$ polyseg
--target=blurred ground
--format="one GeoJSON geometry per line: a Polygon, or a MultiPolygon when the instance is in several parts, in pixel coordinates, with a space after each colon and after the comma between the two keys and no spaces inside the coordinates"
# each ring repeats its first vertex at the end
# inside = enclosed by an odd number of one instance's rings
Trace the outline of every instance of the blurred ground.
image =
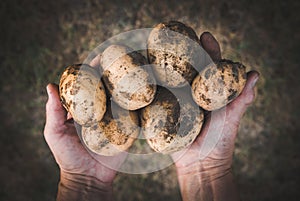
{"type": "MultiPolygon", "coordinates": [[[[179,20],[193,27],[198,34],[204,31],[211,31],[222,44],[223,57],[243,62],[250,69],[258,70],[261,74],[257,90],[257,99],[254,105],[248,110],[241,123],[234,161],[234,171],[242,199],[246,201],[279,200],[299,200],[300,166],[299,108],[300,88],[299,82],[300,44],[299,16],[300,5],[299,1],[289,0],[283,1],[262,0],[258,1],[250,0],[229,1],[221,0],[187,1],[180,3],[176,1],[120,1],[74,1],[9,0],[0,2],[1,37],[0,66],[0,102],[1,106],[0,143],[0,200],[55,200],[58,178],[58,168],[43,138],[42,132],[45,119],[44,107],[46,100],[45,86],[49,82],[58,82],[58,76],[66,65],[83,61],[89,52],[106,39],[116,34],[137,28],[149,28],[162,21],[179,20]]],[[[119,174],[115,184],[117,200],[180,200],[180,195],[173,165],[165,170],[145,175],[135,175],[119,174]]]]}

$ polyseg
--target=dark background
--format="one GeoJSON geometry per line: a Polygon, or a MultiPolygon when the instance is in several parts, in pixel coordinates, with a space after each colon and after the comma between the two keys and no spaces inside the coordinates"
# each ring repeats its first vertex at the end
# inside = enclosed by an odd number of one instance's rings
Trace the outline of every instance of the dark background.
{"type": "MultiPolygon", "coordinates": [[[[58,82],[59,76],[65,66],[74,63],[83,62],[88,53],[105,40],[119,33],[138,28],[149,28],[162,21],[179,20],[194,28],[199,36],[205,30],[214,34],[220,43],[224,57],[243,62],[250,69],[258,70],[261,75],[257,89],[257,99],[245,115],[240,126],[234,159],[234,173],[242,199],[246,201],[279,200],[300,200],[299,186],[300,182],[299,115],[299,66],[300,60],[299,1],[289,0],[261,0],[257,1],[251,0],[228,1],[224,0],[186,1],[180,3],[176,1],[81,1],[77,0],[67,1],[12,0],[0,2],[1,37],[0,50],[0,101],[1,105],[0,144],[0,200],[55,200],[59,175],[59,170],[43,138],[43,128],[45,121],[44,107],[47,99],[45,87],[48,82],[58,82]]],[[[174,166],[151,174],[137,175],[119,174],[115,182],[115,197],[119,200],[181,200],[174,166]]]]}

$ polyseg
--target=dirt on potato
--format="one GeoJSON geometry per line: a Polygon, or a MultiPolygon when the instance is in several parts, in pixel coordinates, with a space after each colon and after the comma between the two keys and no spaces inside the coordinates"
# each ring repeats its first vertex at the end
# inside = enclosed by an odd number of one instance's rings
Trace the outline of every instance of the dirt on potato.
{"type": "MultiPolygon", "coordinates": [[[[299,23],[299,15],[300,5],[299,1],[289,0],[284,1],[276,0],[247,1],[203,0],[205,1],[188,0],[181,3],[172,0],[160,1],[136,1],[132,0],[120,1],[73,1],[5,0],[0,2],[1,37],[0,66],[0,112],[1,116],[0,133],[0,157],[1,161],[0,172],[0,200],[22,201],[27,200],[55,200],[59,176],[59,170],[42,134],[45,121],[45,105],[47,98],[45,87],[48,82],[58,83],[60,74],[66,65],[83,62],[89,52],[107,39],[117,34],[138,28],[150,28],[161,22],[173,20],[178,20],[192,27],[198,35],[204,31],[212,32],[220,43],[223,58],[241,62],[250,69],[258,70],[261,76],[256,89],[257,97],[253,105],[248,109],[241,122],[235,151],[233,169],[241,198],[245,201],[286,200],[300,200],[300,192],[298,188],[300,181],[299,171],[300,167],[299,102],[300,97],[299,72],[299,23]]],[[[174,165],[163,170],[150,174],[134,175],[119,173],[114,183],[115,195],[116,200],[181,200],[174,165]]]]}

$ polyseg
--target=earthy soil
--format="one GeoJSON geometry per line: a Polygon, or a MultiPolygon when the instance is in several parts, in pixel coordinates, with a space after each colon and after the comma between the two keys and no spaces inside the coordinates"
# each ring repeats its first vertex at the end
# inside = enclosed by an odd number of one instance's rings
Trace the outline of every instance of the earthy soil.
{"type": "MultiPolygon", "coordinates": [[[[55,200],[60,171],[43,137],[43,128],[45,121],[45,104],[47,99],[45,87],[49,82],[58,83],[59,76],[65,66],[75,63],[83,62],[88,53],[108,38],[123,32],[140,28],[150,28],[160,22],[172,20],[179,20],[194,28],[198,35],[205,31],[209,31],[215,35],[221,45],[223,57],[241,62],[247,66],[247,70],[253,69],[259,71],[261,75],[257,88],[257,97],[255,103],[248,109],[241,123],[235,151],[233,169],[242,200],[248,201],[277,200],[299,200],[300,166],[299,108],[300,89],[299,80],[300,46],[299,42],[300,6],[299,1],[289,0],[282,1],[278,0],[241,0],[237,1],[215,0],[192,1],[188,0],[183,2],[167,0],[137,1],[132,0],[118,1],[90,1],[68,0],[54,1],[30,0],[2,0],[0,4],[1,47],[0,56],[0,112],[1,116],[0,133],[0,179],[0,200],[55,200]]],[[[134,175],[120,173],[115,182],[116,200],[181,200],[174,165],[168,168],[151,174],[134,175]]]]}

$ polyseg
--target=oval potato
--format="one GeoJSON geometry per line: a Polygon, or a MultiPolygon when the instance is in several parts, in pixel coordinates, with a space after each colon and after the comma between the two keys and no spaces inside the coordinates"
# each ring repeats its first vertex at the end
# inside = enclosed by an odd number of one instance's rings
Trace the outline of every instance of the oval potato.
{"type": "Polygon", "coordinates": [[[156,90],[156,83],[154,78],[151,73],[143,68],[141,67],[147,65],[145,57],[141,54],[125,46],[117,45],[111,45],[102,53],[100,62],[103,69],[103,81],[112,97],[115,102],[120,106],[125,109],[132,110],[136,110],[146,106],[151,103],[154,98],[156,90]]]}
{"type": "Polygon", "coordinates": [[[161,23],[154,27],[149,36],[147,44],[147,50],[149,62],[153,65],[154,72],[156,77],[164,86],[173,87],[182,87],[190,84],[200,69],[201,61],[201,52],[200,43],[198,38],[196,34],[192,28],[187,26],[180,22],[175,21],[171,21],[166,23],[161,23]]]}
{"type": "Polygon", "coordinates": [[[202,126],[204,115],[203,110],[196,105],[188,93],[189,90],[183,89],[177,91],[173,90],[172,92],[167,89],[162,87],[158,87],[156,96],[153,102],[141,110],[142,131],[148,143],[153,150],[166,154],[178,151],[187,147],[192,143],[200,132],[202,126]]]}
{"type": "Polygon", "coordinates": [[[115,104],[112,101],[111,104],[107,105],[107,110],[102,120],[99,122],[89,127],[82,127],[82,137],[83,141],[88,148],[92,151],[100,155],[111,156],[115,155],[119,153],[128,149],[133,143],[138,136],[139,132],[139,121],[137,113],[138,112],[125,110],[115,104]]]}
{"type": "Polygon", "coordinates": [[[198,105],[204,109],[209,111],[216,110],[223,107],[229,103],[237,97],[242,91],[246,83],[246,75],[245,66],[237,62],[233,62],[229,60],[222,60],[216,63],[212,63],[209,65],[202,71],[199,74],[194,80],[192,84],[192,94],[193,98],[198,105]]]}
{"type": "Polygon", "coordinates": [[[99,121],[102,119],[106,110],[106,98],[105,89],[99,76],[96,70],[88,65],[84,64],[73,64],[75,65],[68,66],[62,74],[61,77],[59,86],[60,98],[63,105],[77,123],[83,126],[87,126],[99,121]]]}

